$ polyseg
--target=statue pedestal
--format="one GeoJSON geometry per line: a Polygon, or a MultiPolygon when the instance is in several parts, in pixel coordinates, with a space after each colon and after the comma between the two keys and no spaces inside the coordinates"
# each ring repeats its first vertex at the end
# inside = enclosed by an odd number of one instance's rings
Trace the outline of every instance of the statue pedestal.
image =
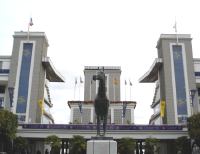
{"type": "Polygon", "coordinates": [[[99,137],[92,137],[92,139],[88,141],[87,142],[87,154],[117,154],[117,142],[112,139],[113,138],[99,137]]]}

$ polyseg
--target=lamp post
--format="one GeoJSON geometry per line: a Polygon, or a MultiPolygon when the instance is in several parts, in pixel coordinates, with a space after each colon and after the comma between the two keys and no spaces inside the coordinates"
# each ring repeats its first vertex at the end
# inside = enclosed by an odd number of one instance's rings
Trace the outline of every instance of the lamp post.
{"type": "Polygon", "coordinates": [[[196,91],[196,89],[191,89],[190,92],[191,106],[191,117],[193,114],[193,103],[196,91]]]}

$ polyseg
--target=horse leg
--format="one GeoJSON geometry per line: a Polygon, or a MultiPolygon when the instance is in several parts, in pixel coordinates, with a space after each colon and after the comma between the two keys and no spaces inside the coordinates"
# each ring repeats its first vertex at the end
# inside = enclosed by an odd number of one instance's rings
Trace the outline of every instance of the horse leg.
{"type": "Polygon", "coordinates": [[[103,127],[103,136],[105,136],[106,130],[107,118],[107,116],[104,116],[103,127]]]}
{"type": "Polygon", "coordinates": [[[100,136],[100,116],[97,115],[97,136],[100,136]]]}

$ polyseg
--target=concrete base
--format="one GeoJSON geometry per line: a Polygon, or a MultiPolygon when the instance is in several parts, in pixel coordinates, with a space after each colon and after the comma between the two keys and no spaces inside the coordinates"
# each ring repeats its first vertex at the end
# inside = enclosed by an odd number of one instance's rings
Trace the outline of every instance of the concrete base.
{"type": "Polygon", "coordinates": [[[87,154],[117,154],[117,142],[113,140],[96,140],[92,139],[92,140],[87,141],[87,154]]]}

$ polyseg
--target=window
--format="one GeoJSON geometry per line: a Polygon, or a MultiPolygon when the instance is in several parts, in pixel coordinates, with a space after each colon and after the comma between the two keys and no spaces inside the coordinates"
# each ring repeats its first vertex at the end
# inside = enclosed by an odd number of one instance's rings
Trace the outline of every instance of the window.
{"type": "Polygon", "coordinates": [[[172,46],[173,56],[174,69],[175,85],[177,107],[177,113],[179,118],[178,119],[179,123],[184,123],[185,121],[185,117],[187,117],[187,109],[186,92],[185,76],[184,69],[184,63],[183,50],[181,45],[174,45],[172,46]]]}
{"type": "Polygon", "coordinates": [[[4,98],[2,97],[0,97],[0,108],[4,107],[4,98]]]}
{"type": "Polygon", "coordinates": [[[3,94],[5,93],[5,86],[4,85],[0,85],[0,93],[3,94]]]}
{"type": "MultiPolygon", "coordinates": [[[[31,68],[31,62],[32,54],[33,44],[31,43],[24,43],[23,46],[22,60],[21,65],[21,70],[19,78],[18,98],[17,100],[16,113],[26,113],[27,102],[28,98],[29,81],[29,77],[31,68]]],[[[23,121],[24,117],[25,116],[22,116],[18,119],[22,119],[20,120],[23,121]]]]}
{"type": "Polygon", "coordinates": [[[195,76],[199,76],[198,77],[200,76],[200,72],[195,72],[195,76]]]}
{"type": "Polygon", "coordinates": [[[198,96],[200,96],[200,88],[198,88],[198,96]]]}

